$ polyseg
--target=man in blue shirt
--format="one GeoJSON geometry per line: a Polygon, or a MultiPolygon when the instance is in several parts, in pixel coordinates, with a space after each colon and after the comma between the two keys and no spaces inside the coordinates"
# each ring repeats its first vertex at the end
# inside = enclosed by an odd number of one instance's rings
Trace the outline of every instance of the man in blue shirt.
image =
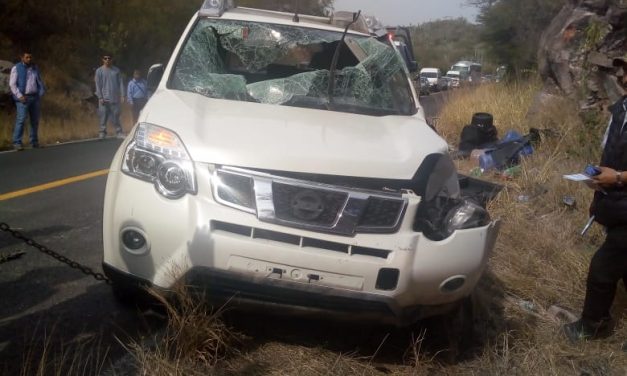
{"type": "Polygon", "coordinates": [[[110,118],[116,130],[117,138],[123,138],[125,137],[120,120],[121,103],[124,102],[124,90],[122,74],[119,69],[112,64],[112,54],[105,54],[103,57],[103,65],[96,70],[95,75],[95,79],[96,95],[99,100],[99,140],[105,139],[106,133],[106,128],[107,120],[110,118]]]}
{"type": "Polygon", "coordinates": [[[45,94],[45,88],[38,67],[32,61],[32,54],[28,51],[24,51],[20,57],[21,61],[14,66],[11,71],[9,83],[13,98],[16,105],[16,120],[13,135],[13,145],[15,150],[19,151],[23,150],[22,141],[25,120],[27,115],[30,117],[30,143],[33,148],[39,148],[38,129],[40,114],[40,98],[45,94]]]}
{"type": "Polygon", "coordinates": [[[140,113],[146,103],[148,98],[147,91],[147,85],[146,80],[143,79],[141,75],[141,71],[136,69],[133,74],[133,79],[129,82],[128,86],[127,91],[128,102],[131,104],[132,108],[133,124],[137,123],[140,113]]]}

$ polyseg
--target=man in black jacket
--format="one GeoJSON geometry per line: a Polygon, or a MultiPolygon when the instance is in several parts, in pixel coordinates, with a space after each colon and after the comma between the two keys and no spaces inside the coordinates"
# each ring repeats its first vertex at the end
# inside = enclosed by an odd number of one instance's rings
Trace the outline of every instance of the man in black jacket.
{"type": "MultiPolygon", "coordinates": [[[[586,295],[581,319],[564,326],[564,332],[572,341],[601,338],[612,334],[610,310],[615,296],[618,283],[621,279],[627,288],[627,123],[627,94],[609,108],[612,116],[603,143],[603,152],[600,169],[601,173],[593,178],[595,185],[602,190],[596,190],[590,210],[596,221],[607,228],[607,235],[605,241],[592,259],[588,274],[586,295]]],[[[623,87],[627,92],[627,62],[621,59],[619,63],[619,76],[623,87]]]]}

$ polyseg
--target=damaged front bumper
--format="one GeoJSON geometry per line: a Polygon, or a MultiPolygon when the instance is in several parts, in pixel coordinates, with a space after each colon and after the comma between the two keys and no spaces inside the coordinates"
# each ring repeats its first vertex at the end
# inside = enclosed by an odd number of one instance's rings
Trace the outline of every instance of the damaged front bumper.
{"type": "Polygon", "coordinates": [[[203,293],[217,305],[227,304],[239,308],[269,309],[276,313],[315,315],[340,318],[374,320],[384,323],[405,325],[422,318],[444,313],[473,291],[486,266],[488,257],[495,244],[499,226],[498,221],[477,228],[458,230],[447,239],[435,241],[414,230],[413,225],[421,198],[408,192],[401,194],[406,203],[403,216],[394,233],[358,233],[353,236],[345,236],[261,221],[250,213],[227,206],[215,200],[212,187],[213,175],[209,169],[198,168],[198,193],[172,201],[159,196],[152,185],[113,170],[109,174],[105,203],[104,230],[104,270],[111,279],[121,284],[146,285],[167,291],[179,281],[203,293]],[[139,251],[127,248],[122,239],[128,230],[138,231],[146,238],[146,246],[139,251]]]}

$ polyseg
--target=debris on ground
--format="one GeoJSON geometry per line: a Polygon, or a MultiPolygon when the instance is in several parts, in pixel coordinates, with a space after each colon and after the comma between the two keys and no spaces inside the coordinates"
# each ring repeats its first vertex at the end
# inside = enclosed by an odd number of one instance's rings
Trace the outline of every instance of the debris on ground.
{"type": "Polygon", "coordinates": [[[577,205],[576,200],[574,196],[566,195],[568,196],[564,196],[562,200],[562,203],[566,206],[573,209],[576,208],[577,205]]]}
{"type": "Polygon", "coordinates": [[[556,305],[552,305],[546,312],[548,317],[552,319],[555,323],[569,322],[573,322],[578,320],[577,315],[563,307],[556,305]]]}

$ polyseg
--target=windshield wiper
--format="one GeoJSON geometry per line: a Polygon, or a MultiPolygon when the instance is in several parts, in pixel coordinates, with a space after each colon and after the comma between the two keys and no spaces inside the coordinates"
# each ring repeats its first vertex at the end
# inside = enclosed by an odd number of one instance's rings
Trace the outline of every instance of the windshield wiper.
{"type": "Polygon", "coordinates": [[[340,54],[342,48],[345,42],[344,41],[349,29],[353,24],[357,22],[361,14],[361,10],[357,11],[359,12],[353,14],[353,20],[346,26],[341,38],[335,50],[332,61],[329,74],[328,94],[327,92],[329,106],[333,104],[333,93],[335,89],[335,77],[340,54]]]}

